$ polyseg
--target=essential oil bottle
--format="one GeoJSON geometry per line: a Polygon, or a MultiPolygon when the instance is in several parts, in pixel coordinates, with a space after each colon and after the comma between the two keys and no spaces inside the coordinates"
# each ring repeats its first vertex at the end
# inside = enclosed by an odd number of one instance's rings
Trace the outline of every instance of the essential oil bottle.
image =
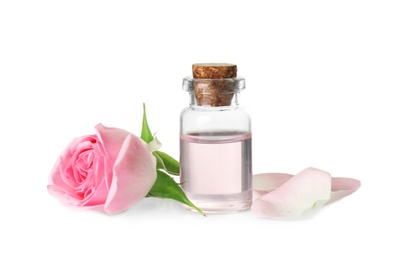
{"type": "Polygon", "coordinates": [[[219,63],[201,63],[192,65],[193,77],[184,77],[183,82],[183,89],[189,93],[189,105],[181,111],[180,124],[180,179],[182,187],[189,199],[206,213],[224,213],[242,211],[250,208],[252,200],[252,148],[251,117],[240,103],[240,92],[245,89],[245,79],[237,76],[237,66],[233,64],[219,63]]]}

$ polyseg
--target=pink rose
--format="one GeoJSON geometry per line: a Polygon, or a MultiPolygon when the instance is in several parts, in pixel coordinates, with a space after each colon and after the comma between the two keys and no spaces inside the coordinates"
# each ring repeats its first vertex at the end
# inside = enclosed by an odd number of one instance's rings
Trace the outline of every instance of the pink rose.
{"type": "Polygon", "coordinates": [[[156,160],[146,143],[138,137],[122,129],[106,127],[100,124],[95,127],[97,134],[83,136],[72,141],[59,157],[50,175],[48,190],[51,194],[65,204],[83,208],[99,210],[109,214],[115,214],[125,210],[146,196],[156,180],[156,160]]]}

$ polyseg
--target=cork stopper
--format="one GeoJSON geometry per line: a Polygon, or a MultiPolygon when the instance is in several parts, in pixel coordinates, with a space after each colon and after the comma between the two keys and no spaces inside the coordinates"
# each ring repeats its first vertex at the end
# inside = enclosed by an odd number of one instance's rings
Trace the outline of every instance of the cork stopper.
{"type": "Polygon", "coordinates": [[[231,78],[235,78],[237,75],[237,66],[233,64],[223,63],[199,63],[197,64],[193,64],[192,66],[193,76],[194,78],[203,79],[210,79],[231,78]]]}
{"type": "Polygon", "coordinates": [[[194,84],[194,90],[196,101],[199,106],[205,105],[212,106],[229,106],[235,93],[234,94],[235,83],[233,79],[237,76],[237,67],[235,64],[223,63],[198,63],[192,65],[193,78],[195,79],[194,84]]]}

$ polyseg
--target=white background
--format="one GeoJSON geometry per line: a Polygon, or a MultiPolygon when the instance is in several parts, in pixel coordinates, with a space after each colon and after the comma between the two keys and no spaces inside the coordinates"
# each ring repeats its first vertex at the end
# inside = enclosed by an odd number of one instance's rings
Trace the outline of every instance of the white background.
{"type": "Polygon", "coordinates": [[[397,259],[398,216],[397,212],[398,138],[397,114],[398,110],[398,10],[396,1],[196,1],[6,1],[0,1],[0,232],[0,259],[231,259],[315,259],[397,259]],[[163,144],[162,150],[178,158],[179,154],[179,113],[188,103],[188,95],[181,90],[182,78],[191,74],[191,64],[197,62],[230,62],[238,65],[238,74],[246,78],[247,88],[242,94],[242,101],[251,111],[253,123],[253,165],[255,174],[263,172],[285,172],[294,174],[310,166],[326,170],[334,176],[349,177],[361,180],[362,186],[357,192],[323,209],[313,217],[292,221],[279,221],[255,218],[250,212],[202,217],[198,214],[182,209],[177,202],[157,199],[145,199],[124,213],[114,216],[93,212],[76,212],[62,206],[46,190],[49,174],[58,156],[73,138],[92,133],[97,123],[126,129],[138,135],[141,129],[142,103],[146,102],[149,124],[163,144]]]}

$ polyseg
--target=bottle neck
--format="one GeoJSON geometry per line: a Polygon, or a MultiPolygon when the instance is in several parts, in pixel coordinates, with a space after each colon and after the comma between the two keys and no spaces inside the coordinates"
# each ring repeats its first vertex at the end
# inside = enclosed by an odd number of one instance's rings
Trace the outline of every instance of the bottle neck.
{"type": "Polygon", "coordinates": [[[190,92],[189,95],[190,100],[189,101],[189,106],[191,107],[203,109],[212,109],[210,110],[219,109],[223,109],[221,110],[229,109],[233,109],[239,107],[240,103],[240,94],[239,92],[235,93],[230,93],[223,95],[202,94],[198,99],[198,97],[195,92],[190,92]]]}
{"type": "Polygon", "coordinates": [[[239,94],[245,87],[245,79],[240,77],[236,78],[206,79],[195,79],[190,77],[186,77],[183,81],[183,89],[189,92],[190,96],[190,106],[201,107],[235,107],[239,106],[239,94]]]}

